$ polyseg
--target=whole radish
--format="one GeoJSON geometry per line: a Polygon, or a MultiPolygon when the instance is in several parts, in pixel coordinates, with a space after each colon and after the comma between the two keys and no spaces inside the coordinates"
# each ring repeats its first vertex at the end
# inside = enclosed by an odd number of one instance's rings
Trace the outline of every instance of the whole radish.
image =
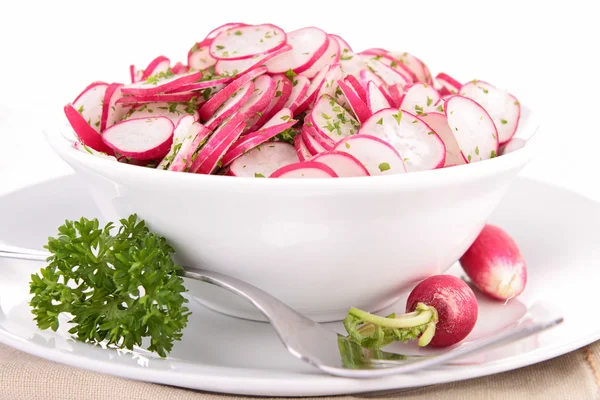
{"type": "Polygon", "coordinates": [[[462,267],[475,286],[483,293],[495,299],[506,301],[521,294],[526,286],[527,278],[526,262],[514,240],[503,230],[496,226],[487,224],[472,245],[460,259],[462,267]]]}
{"type": "Polygon", "coordinates": [[[378,349],[396,341],[406,342],[412,339],[418,339],[418,346],[446,347],[453,345],[463,340],[473,329],[478,317],[478,305],[473,291],[465,282],[458,278],[450,275],[436,275],[428,278],[419,283],[411,292],[406,303],[406,313],[401,315],[392,314],[386,317],[377,316],[355,308],[350,309],[348,315],[344,321],[344,325],[350,338],[365,348],[378,349]]]}

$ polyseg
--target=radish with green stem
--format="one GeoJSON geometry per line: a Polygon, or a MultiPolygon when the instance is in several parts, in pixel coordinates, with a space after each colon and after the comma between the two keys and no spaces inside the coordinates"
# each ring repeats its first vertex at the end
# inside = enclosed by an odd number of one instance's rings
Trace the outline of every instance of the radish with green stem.
{"type": "Polygon", "coordinates": [[[411,292],[407,300],[405,314],[399,315],[391,314],[384,318],[353,307],[349,311],[344,321],[344,325],[350,338],[366,348],[379,349],[396,341],[407,342],[411,340],[418,340],[418,346],[447,347],[459,343],[467,337],[474,327],[478,317],[478,305],[475,295],[470,287],[463,280],[451,275],[434,275],[420,282],[411,292]]]}
{"type": "Polygon", "coordinates": [[[510,235],[498,226],[486,224],[472,245],[460,259],[461,266],[474,285],[483,293],[492,298],[505,301],[520,295],[525,288],[527,280],[526,262],[517,245],[510,235]]]}

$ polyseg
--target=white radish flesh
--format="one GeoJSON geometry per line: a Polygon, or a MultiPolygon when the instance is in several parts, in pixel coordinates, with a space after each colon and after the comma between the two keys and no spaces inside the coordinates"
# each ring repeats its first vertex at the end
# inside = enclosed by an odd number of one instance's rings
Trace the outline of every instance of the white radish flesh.
{"type": "Polygon", "coordinates": [[[325,52],[328,46],[328,39],[327,35],[323,30],[313,27],[307,27],[287,33],[287,43],[292,46],[291,50],[280,55],[273,59],[268,61],[266,65],[270,73],[284,73],[289,70],[298,73],[302,72],[310,68],[325,52]]]}
{"type": "Polygon", "coordinates": [[[437,112],[429,112],[420,116],[421,119],[433,129],[443,141],[446,149],[446,156],[444,166],[445,167],[456,165],[462,165],[467,163],[467,161],[463,156],[457,141],[449,125],[445,114],[437,112]]]}
{"type": "Polygon", "coordinates": [[[458,94],[462,86],[458,81],[451,77],[447,74],[443,73],[439,73],[435,78],[435,81],[441,85],[440,94],[443,95],[458,94]]]}
{"type": "Polygon", "coordinates": [[[191,128],[195,121],[194,116],[188,115],[179,120],[179,121],[175,126],[173,134],[173,140],[171,146],[168,153],[161,161],[157,166],[157,169],[168,169],[170,165],[174,159],[177,153],[181,150],[183,141],[187,139],[190,143],[194,136],[191,136],[191,128]]]}
{"type": "Polygon", "coordinates": [[[343,106],[347,106],[346,100],[337,82],[344,77],[344,73],[340,64],[336,64],[331,67],[329,71],[326,75],[323,83],[320,88],[316,97],[317,100],[325,94],[335,99],[336,102],[343,106]]]}
{"type": "Polygon", "coordinates": [[[195,160],[195,158],[212,133],[208,128],[198,122],[194,122],[191,126],[188,132],[188,136],[185,137],[181,145],[181,147],[168,167],[168,170],[178,172],[187,170],[195,160]],[[188,139],[193,136],[192,140],[188,139]]]}
{"type": "Polygon", "coordinates": [[[150,160],[164,157],[169,152],[173,137],[174,126],[170,119],[161,116],[149,118],[132,119],[120,122],[112,126],[105,131],[102,136],[104,143],[115,151],[122,155],[140,160],[150,160]]]}
{"type": "Polygon", "coordinates": [[[341,80],[337,82],[345,97],[347,102],[355,115],[357,120],[361,123],[365,121],[369,118],[371,114],[370,110],[367,106],[353,89],[347,85],[341,80]]]}
{"type": "Polygon", "coordinates": [[[306,139],[307,143],[311,146],[311,152],[315,152],[320,153],[322,148],[327,150],[331,150],[335,146],[336,142],[333,139],[316,129],[312,126],[304,125],[302,128],[302,132],[306,132],[310,137],[310,139],[306,139]],[[320,146],[314,147],[313,144],[315,141],[320,146]]]}
{"type": "Polygon", "coordinates": [[[417,79],[415,75],[407,68],[400,62],[392,57],[388,52],[381,49],[369,49],[360,53],[360,54],[364,60],[372,59],[377,60],[395,70],[405,78],[409,82],[415,82],[417,79]]]}
{"type": "Polygon", "coordinates": [[[166,94],[175,94],[186,93],[192,91],[196,91],[210,88],[212,92],[216,92],[221,90],[228,84],[232,82],[233,78],[228,76],[224,77],[217,76],[210,79],[203,80],[201,79],[196,81],[189,84],[183,85],[177,88],[167,92],[166,94]]]}
{"type": "Polygon", "coordinates": [[[369,69],[377,75],[388,85],[401,84],[399,85],[405,86],[411,84],[411,81],[405,78],[404,76],[394,69],[384,64],[380,60],[369,59],[367,62],[369,69]]]}
{"type": "Polygon", "coordinates": [[[121,105],[142,104],[146,103],[167,102],[171,103],[174,102],[190,102],[195,99],[197,104],[203,101],[201,94],[197,92],[189,92],[177,93],[172,93],[160,94],[148,96],[127,96],[123,97],[121,94],[115,104],[121,105]]]}
{"type": "Polygon", "coordinates": [[[392,107],[389,103],[381,90],[377,86],[373,81],[369,81],[367,88],[367,104],[371,112],[371,113],[375,113],[383,109],[392,107]]]}
{"type": "Polygon", "coordinates": [[[292,90],[288,99],[284,107],[289,109],[295,113],[295,111],[300,105],[307,92],[310,85],[310,80],[302,75],[291,77],[292,85],[292,90]]]}
{"type": "Polygon", "coordinates": [[[131,110],[123,116],[123,120],[133,119],[148,118],[163,116],[168,118],[173,121],[174,124],[177,124],[181,118],[187,115],[192,115],[196,119],[198,119],[198,113],[195,106],[184,103],[172,103],[162,102],[160,103],[147,103],[131,110]]]}
{"type": "Polygon", "coordinates": [[[416,76],[416,80],[415,81],[428,83],[431,78],[430,75],[428,78],[428,71],[425,66],[423,62],[416,57],[406,52],[389,52],[390,56],[397,60],[416,76]]]}
{"type": "Polygon", "coordinates": [[[430,85],[418,82],[406,88],[405,87],[405,92],[399,107],[402,109],[418,115],[435,110],[435,105],[440,97],[439,93],[430,85]]]}
{"type": "Polygon", "coordinates": [[[374,136],[362,134],[358,134],[344,139],[338,143],[333,150],[347,153],[355,157],[367,170],[371,176],[405,173],[406,169],[405,165],[398,151],[388,143],[374,136]]]}
{"type": "Polygon", "coordinates": [[[263,24],[261,25],[251,25],[232,27],[218,33],[214,38],[209,49],[211,56],[217,59],[231,60],[249,58],[258,54],[271,52],[285,45],[286,41],[286,33],[280,28],[271,24],[263,24]]]}
{"type": "Polygon", "coordinates": [[[284,166],[295,163],[299,161],[294,146],[284,142],[268,142],[255,148],[237,159],[230,164],[230,174],[239,177],[251,177],[264,178],[268,177],[275,171],[284,166]]]}
{"type": "Polygon", "coordinates": [[[147,96],[154,95],[161,93],[171,92],[189,84],[193,83],[202,77],[202,71],[195,71],[180,75],[168,74],[170,73],[153,75],[142,81],[134,83],[129,85],[123,86],[122,91],[123,95],[147,96]]]}
{"type": "Polygon", "coordinates": [[[105,93],[103,104],[101,124],[101,128],[100,132],[102,132],[106,129],[122,119],[125,113],[123,105],[119,102],[122,98],[121,88],[123,85],[118,83],[114,83],[109,85],[105,93]]]}
{"type": "Polygon", "coordinates": [[[444,166],[446,152],[444,144],[440,137],[424,122],[416,116],[406,111],[391,109],[384,109],[374,114],[362,126],[359,133],[375,136],[391,144],[401,155],[409,172],[435,169],[444,166]]]}
{"type": "Polygon", "coordinates": [[[312,157],[311,153],[308,149],[303,140],[303,135],[301,134],[297,134],[294,138],[294,146],[299,160],[301,161],[305,161],[312,157]]]}
{"type": "Polygon", "coordinates": [[[499,227],[486,224],[474,242],[460,259],[460,263],[463,269],[472,282],[481,292],[494,299],[504,301],[519,296],[526,287],[527,279],[527,273],[526,262],[519,248],[513,238],[505,231],[499,227]]]}
{"type": "Polygon", "coordinates": [[[338,43],[342,54],[350,52],[354,52],[353,51],[351,47],[348,43],[348,42],[338,35],[334,34],[330,34],[329,36],[335,39],[338,43]]]}
{"type": "Polygon", "coordinates": [[[303,178],[334,178],[339,176],[327,165],[314,161],[305,161],[282,167],[271,175],[270,178],[296,178],[294,179],[303,178]]]}
{"type": "Polygon", "coordinates": [[[313,107],[320,89],[324,85],[326,76],[330,70],[330,66],[327,65],[316,74],[311,80],[306,93],[303,99],[300,104],[296,110],[297,114],[302,112],[313,107]]]}
{"type": "Polygon", "coordinates": [[[153,75],[161,73],[165,73],[169,70],[170,66],[170,61],[167,57],[163,56],[159,56],[151,61],[148,66],[144,69],[142,74],[138,81],[142,81],[153,75]]]}
{"type": "Polygon", "coordinates": [[[73,145],[75,149],[76,149],[84,153],[107,159],[113,161],[117,161],[116,157],[106,154],[107,153],[97,151],[89,147],[78,141],[76,141],[73,145]]]}
{"type": "Polygon", "coordinates": [[[359,130],[360,126],[359,122],[344,108],[331,97],[327,95],[323,95],[318,100],[314,107],[308,116],[310,124],[317,130],[325,136],[329,137],[335,142],[337,142],[345,137],[355,134],[359,130]]]}
{"type": "Polygon", "coordinates": [[[202,123],[210,130],[214,130],[228,117],[241,110],[242,107],[247,103],[254,91],[255,85],[253,81],[250,81],[245,84],[237,91],[232,94],[216,111],[215,114],[202,123]]]}
{"type": "Polygon", "coordinates": [[[331,149],[334,147],[332,146],[327,146],[327,148],[320,144],[315,138],[314,134],[309,133],[311,128],[304,125],[301,132],[302,140],[308,151],[311,155],[315,155],[331,149]]]}
{"type": "Polygon", "coordinates": [[[221,32],[226,31],[230,29],[243,26],[247,26],[248,24],[237,22],[230,22],[232,23],[227,23],[219,26],[214,29],[208,33],[205,40],[211,40],[218,36],[221,32]]]}
{"type": "Polygon", "coordinates": [[[64,108],[64,112],[79,141],[83,144],[93,149],[94,150],[112,155],[113,153],[112,149],[103,142],[100,134],[95,129],[91,127],[83,117],[71,104],[67,104],[64,108]]]}
{"type": "Polygon", "coordinates": [[[255,131],[263,125],[277,113],[284,109],[284,107],[291,94],[293,86],[291,81],[283,74],[277,74],[272,76],[275,83],[275,93],[269,104],[263,113],[263,115],[248,122],[249,132],[255,131]]]}
{"type": "Polygon", "coordinates": [[[338,43],[335,39],[328,35],[328,43],[327,48],[321,57],[312,65],[304,71],[300,72],[300,74],[307,77],[312,79],[314,77],[322,70],[327,66],[332,65],[338,62],[340,57],[340,48],[338,43]]]}
{"type": "Polygon", "coordinates": [[[188,55],[188,66],[195,70],[204,70],[216,64],[217,60],[210,55],[209,48],[213,40],[204,40],[204,41],[197,43],[189,50],[188,55]]]}
{"type": "Polygon", "coordinates": [[[101,125],[103,110],[103,103],[107,89],[108,89],[109,85],[103,82],[94,82],[84,89],[84,90],[72,103],[74,107],[94,130],[101,133],[101,125]]]}
{"type": "Polygon", "coordinates": [[[470,163],[496,157],[499,147],[497,130],[492,119],[483,107],[471,99],[457,95],[449,98],[445,104],[445,112],[450,128],[454,134],[462,153],[463,157],[470,163]]]}
{"type": "Polygon", "coordinates": [[[347,177],[370,176],[368,170],[364,167],[360,161],[350,154],[348,153],[337,151],[329,151],[318,154],[310,160],[320,162],[328,166],[340,177],[347,177]]]}
{"type": "Polygon", "coordinates": [[[290,45],[285,45],[280,48],[271,52],[258,54],[250,58],[238,60],[218,60],[215,66],[215,72],[220,75],[235,76],[245,73],[264,64],[269,60],[291,49],[290,45]]]}
{"type": "Polygon", "coordinates": [[[498,132],[500,145],[506,143],[516,133],[520,118],[520,103],[513,95],[490,84],[482,81],[475,80],[465,84],[461,88],[459,94],[472,99],[482,106],[488,113],[496,125],[498,132]]]}
{"type": "Polygon", "coordinates": [[[247,102],[241,107],[240,112],[244,114],[248,120],[263,113],[273,97],[275,93],[275,81],[270,77],[266,75],[261,75],[254,80],[254,88],[247,102]]]}

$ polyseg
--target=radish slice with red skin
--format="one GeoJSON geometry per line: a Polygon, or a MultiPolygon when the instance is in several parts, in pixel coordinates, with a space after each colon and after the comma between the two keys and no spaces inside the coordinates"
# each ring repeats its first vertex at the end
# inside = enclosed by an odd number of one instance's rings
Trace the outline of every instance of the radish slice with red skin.
{"type": "Polygon", "coordinates": [[[166,94],[174,94],[183,93],[191,91],[195,91],[210,88],[215,92],[222,90],[226,84],[232,83],[233,79],[234,78],[226,76],[227,77],[215,77],[212,79],[205,80],[201,80],[188,84],[184,85],[173,90],[167,92],[166,94]]]}
{"type": "Polygon", "coordinates": [[[261,75],[254,80],[254,89],[246,103],[241,107],[240,112],[244,114],[247,120],[264,112],[266,108],[269,104],[275,93],[275,83],[272,78],[267,75],[261,75]]]}
{"type": "Polygon", "coordinates": [[[338,42],[333,38],[328,35],[328,45],[326,50],[323,54],[314,64],[304,71],[300,72],[300,74],[307,77],[312,79],[321,71],[327,66],[332,65],[338,62],[340,57],[340,48],[338,42]]]}
{"type": "Polygon", "coordinates": [[[278,73],[284,73],[290,69],[297,74],[307,70],[326,52],[329,43],[327,34],[321,29],[314,27],[307,27],[287,33],[287,43],[292,46],[291,50],[282,54],[267,62],[266,66],[271,74],[278,73]]]}
{"type": "Polygon", "coordinates": [[[478,303],[472,289],[461,279],[451,275],[434,275],[420,282],[411,292],[406,303],[406,312],[413,312],[420,303],[434,308],[437,313],[438,320],[435,324],[435,333],[428,345],[435,348],[451,346],[465,339],[475,326],[478,316],[478,303]]]}
{"type": "Polygon", "coordinates": [[[175,66],[172,67],[172,70],[173,74],[178,75],[187,73],[190,71],[190,67],[181,63],[182,62],[177,62],[175,66]]]}
{"type": "Polygon", "coordinates": [[[360,71],[360,81],[362,85],[365,89],[365,91],[368,86],[369,81],[370,82],[374,82],[378,88],[387,86],[385,82],[377,75],[369,69],[365,69],[360,71]]]}
{"type": "MultiPolygon", "coordinates": [[[[322,148],[327,150],[331,150],[335,146],[336,142],[328,136],[323,134],[312,126],[306,125],[302,127],[302,131],[306,131],[314,141],[315,141],[322,147],[318,147],[319,151],[322,148]]],[[[317,151],[317,148],[314,149],[317,151]]],[[[313,141],[310,142],[313,143],[313,141]]]]}
{"type": "Polygon", "coordinates": [[[367,99],[367,104],[372,114],[383,109],[392,107],[388,101],[383,93],[376,84],[372,81],[368,82],[367,99]]]}
{"type": "Polygon", "coordinates": [[[406,168],[401,156],[395,148],[385,141],[373,136],[364,134],[360,134],[348,137],[337,143],[333,150],[347,153],[355,157],[367,170],[371,176],[405,173],[406,168]]]}
{"type": "Polygon", "coordinates": [[[398,61],[414,74],[416,78],[414,81],[419,82],[432,83],[428,81],[428,70],[425,66],[423,62],[416,57],[406,52],[389,52],[388,54],[398,61]]]}
{"type": "Polygon", "coordinates": [[[210,130],[214,130],[227,118],[237,112],[247,103],[254,91],[255,85],[253,81],[249,81],[227,99],[215,113],[212,117],[202,123],[210,130]]]}
{"type": "Polygon", "coordinates": [[[285,166],[276,171],[268,177],[273,178],[334,178],[338,177],[334,170],[322,163],[314,161],[305,161],[285,166]]]}
{"type": "Polygon", "coordinates": [[[132,119],[120,122],[110,127],[103,133],[102,138],[105,144],[119,154],[139,160],[149,160],[163,158],[169,152],[173,138],[174,126],[172,121],[168,118],[161,116],[157,117],[132,119]]]}
{"type": "Polygon", "coordinates": [[[187,115],[193,115],[195,119],[198,119],[198,114],[196,108],[185,103],[165,103],[145,103],[138,107],[132,109],[123,116],[122,120],[146,118],[150,118],[162,116],[169,118],[175,124],[177,124],[181,118],[187,115]]]}
{"type": "Polygon", "coordinates": [[[222,141],[219,145],[207,158],[199,167],[196,172],[203,174],[212,174],[217,169],[221,166],[222,160],[224,156],[230,148],[234,142],[238,139],[243,131],[244,127],[244,123],[242,122],[232,129],[228,136],[222,141]]]}
{"type": "Polygon", "coordinates": [[[335,99],[335,101],[344,107],[348,105],[342,91],[337,83],[338,80],[343,79],[344,73],[340,64],[332,65],[329,71],[325,77],[324,81],[320,88],[316,97],[317,101],[324,95],[327,95],[335,99]]]}
{"type": "MultiPolygon", "coordinates": [[[[400,84],[395,84],[393,85],[388,85],[387,87],[388,99],[394,108],[399,108],[405,94],[404,89],[400,84]]],[[[383,90],[384,86],[380,87],[385,95],[385,90],[383,90]]]]}
{"type": "Polygon", "coordinates": [[[189,171],[193,173],[210,173],[219,160],[218,158],[214,160],[216,154],[220,157],[227,151],[220,152],[223,146],[229,148],[240,135],[244,125],[244,116],[240,113],[236,113],[217,128],[198,152],[194,154],[194,159],[190,166],[189,171]],[[231,141],[228,140],[235,136],[231,141]]]}
{"type": "Polygon", "coordinates": [[[189,50],[188,55],[188,66],[195,70],[204,70],[216,64],[217,60],[210,55],[209,48],[212,41],[211,39],[206,39],[202,41],[194,44],[194,46],[189,50]]]}
{"type": "Polygon", "coordinates": [[[97,151],[88,146],[85,145],[78,141],[73,142],[73,147],[78,150],[85,153],[102,158],[108,159],[112,161],[117,161],[117,158],[111,155],[105,154],[107,153],[97,151]]]}
{"type": "Polygon", "coordinates": [[[337,151],[329,151],[318,154],[309,160],[320,162],[328,166],[340,177],[349,177],[370,176],[368,170],[364,167],[360,161],[350,154],[348,153],[337,151]]]}
{"type": "MultiPolygon", "coordinates": [[[[320,97],[311,111],[307,116],[309,118],[308,122],[318,131],[325,136],[331,138],[335,143],[347,136],[355,134],[359,130],[360,125],[356,119],[344,108],[328,95],[324,95],[320,97]]],[[[310,148],[309,144],[306,145],[310,148]]]]}
{"type": "Polygon", "coordinates": [[[240,76],[223,88],[205,103],[199,110],[199,112],[201,119],[205,120],[211,117],[223,103],[241,87],[248,82],[267,72],[266,67],[259,67],[240,76]]]}
{"type": "Polygon", "coordinates": [[[298,114],[312,107],[316,101],[317,95],[321,88],[325,82],[325,78],[330,70],[330,66],[326,65],[310,82],[309,86],[305,95],[301,103],[297,108],[295,112],[298,114]]]}
{"type": "Polygon", "coordinates": [[[520,118],[520,103],[513,95],[486,82],[478,80],[474,80],[462,86],[460,90],[459,94],[475,101],[483,107],[491,117],[497,127],[500,144],[504,144],[513,137],[517,130],[520,118]]]}
{"type": "Polygon", "coordinates": [[[359,134],[368,134],[379,138],[391,144],[402,156],[408,172],[428,170],[440,168],[444,165],[446,152],[444,142],[426,123],[415,115],[403,110],[393,109],[384,109],[372,115],[361,127],[359,134]]]}
{"type": "Polygon", "coordinates": [[[329,34],[329,36],[333,37],[338,43],[342,54],[344,53],[353,52],[352,48],[351,47],[348,43],[348,42],[338,35],[336,34],[329,34]]]}
{"type": "Polygon", "coordinates": [[[171,164],[169,165],[168,170],[178,172],[187,170],[191,165],[195,159],[195,155],[199,152],[212,133],[208,128],[198,122],[194,122],[190,128],[189,134],[190,135],[183,140],[180,150],[176,154],[171,164]],[[190,142],[189,136],[193,136],[193,138],[190,142]]]}
{"type": "Polygon", "coordinates": [[[366,104],[367,100],[367,96],[365,88],[361,85],[360,81],[354,76],[353,75],[349,75],[344,78],[344,82],[353,89],[360,98],[366,104]]]}
{"type": "Polygon", "coordinates": [[[84,119],[92,128],[98,132],[101,132],[101,123],[103,111],[103,103],[106,92],[109,86],[107,83],[101,82],[93,82],[84,89],[84,91],[79,94],[72,104],[80,113],[84,119]]]}
{"type": "Polygon", "coordinates": [[[419,82],[405,88],[405,92],[400,104],[400,108],[418,115],[430,111],[434,111],[436,106],[435,105],[440,97],[439,93],[429,84],[419,82]]]}
{"type": "Polygon", "coordinates": [[[357,119],[361,123],[365,121],[370,117],[371,113],[368,107],[360,98],[353,89],[348,86],[341,80],[337,82],[343,93],[346,98],[347,102],[352,110],[357,119]]]}
{"type": "Polygon", "coordinates": [[[145,103],[166,102],[189,102],[196,98],[200,104],[203,100],[201,94],[197,92],[193,92],[189,92],[179,93],[173,93],[161,94],[149,96],[130,96],[120,97],[116,102],[116,104],[141,104],[145,103]]]}
{"type": "Polygon", "coordinates": [[[411,71],[400,62],[392,57],[388,52],[382,49],[369,49],[358,53],[365,61],[370,59],[377,60],[395,70],[405,78],[409,82],[416,82],[417,78],[412,71],[411,71]]]}
{"type": "Polygon", "coordinates": [[[136,70],[134,65],[130,65],[130,75],[131,83],[134,83],[140,81],[142,77],[144,71],[142,70],[136,70]]]}
{"type": "Polygon", "coordinates": [[[144,69],[141,77],[138,81],[145,81],[149,76],[155,75],[162,72],[164,73],[168,71],[170,67],[170,61],[167,57],[163,56],[159,56],[151,61],[148,66],[144,69]]]}
{"type": "Polygon", "coordinates": [[[303,135],[301,134],[297,134],[294,139],[294,146],[299,160],[301,161],[305,161],[312,157],[312,155],[305,144],[303,140],[303,135]]]}
{"type": "Polygon", "coordinates": [[[440,95],[458,94],[462,86],[459,82],[447,74],[443,73],[439,73],[434,79],[441,85],[440,95]]]}
{"type": "Polygon", "coordinates": [[[252,57],[258,54],[271,52],[276,50],[286,44],[286,34],[284,30],[272,24],[263,24],[259,25],[250,25],[233,27],[223,30],[216,35],[211,43],[209,51],[212,57],[218,60],[239,60],[252,57]]]}
{"type": "Polygon", "coordinates": [[[444,167],[447,167],[453,165],[462,165],[467,163],[467,160],[463,156],[457,141],[449,125],[445,114],[437,112],[429,112],[419,116],[423,121],[433,129],[443,141],[446,149],[446,155],[444,167]]]}
{"type": "Polygon", "coordinates": [[[161,161],[157,166],[157,169],[168,169],[175,157],[182,147],[182,143],[187,139],[191,142],[193,138],[191,135],[191,128],[195,121],[194,116],[188,115],[179,120],[179,121],[175,126],[173,133],[173,138],[171,146],[168,153],[161,161]]]}
{"type": "Polygon", "coordinates": [[[471,246],[460,259],[460,263],[464,271],[479,291],[496,300],[506,301],[520,295],[525,288],[527,280],[527,270],[525,260],[513,238],[505,231],[497,226],[486,224],[471,246]]]}
{"type": "Polygon", "coordinates": [[[284,166],[299,162],[294,146],[284,142],[268,142],[253,149],[247,153],[233,161],[230,165],[230,175],[241,177],[251,177],[264,178],[268,177],[274,172],[284,166]]]}
{"type": "Polygon", "coordinates": [[[299,107],[303,99],[308,91],[310,84],[310,80],[302,75],[292,77],[292,90],[288,99],[284,107],[289,109],[296,114],[295,110],[299,107]]]}
{"type": "Polygon", "coordinates": [[[124,114],[123,107],[119,102],[122,97],[120,88],[124,85],[119,83],[114,83],[109,85],[106,90],[102,104],[102,114],[100,132],[103,132],[106,128],[111,126],[122,119],[124,114]]]}
{"type": "Polygon", "coordinates": [[[215,66],[215,72],[221,75],[234,76],[242,74],[252,70],[253,69],[265,64],[269,60],[292,49],[291,46],[286,44],[280,48],[269,53],[264,53],[258,54],[250,58],[239,60],[218,60],[215,66]]]}
{"type": "Polygon", "coordinates": [[[103,142],[100,134],[95,129],[91,127],[83,117],[71,104],[67,104],[64,108],[64,112],[69,122],[80,142],[85,145],[99,152],[107,153],[108,155],[112,155],[113,153],[112,149],[103,142]]]}
{"type": "Polygon", "coordinates": [[[449,126],[453,133],[461,150],[463,157],[470,163],[496,157],[499,145],[497,128],[490,116],[483,107],[471,99],[458,95],[454,95],[447,100],[444,107],[449,126]]]}
{"type": "Polygon", "coordinates": [[[324,152],[331,149],[326,148],[321,145],[310,133],[307,129],[308,127],[304,125],[301,132],[303,142],[311,156],[324,152]]]}
{"type": "MultiPolygon", "coordinates": [[[[232,147],[237,147],[237,145],[258,136],[263,137],[265,129],[273,127],[291,122],[295,123],[299,121],[293,119],[292,120],[293,116],[290,110],[283,108],[280,112],[276,114],[268,121],[257,129],[251,131],[246,134],[239,139],[232,147]]],[[[284,128],[284,130],[288,128],[284,128]]]]}
{"type": "Polygon", "coordinates": [[[231,23],[227,23],[219,26],[208,33],[205,40],[211,40],[218,36],[221,32],[238,27],[247,26],[249,25],[244,23],[238,22],[233,22],[231,23]]]}
{"type": "Polygon", "coordinates": [[[251,121],[246,125],[250,125],[248,132],[254,131],[261,127],[276,114],[283,110],[285,105],[291,94],[293,86],[291,81],[283,74],[278,74],[271,76],[275,83],[275,93],[270,103],[260,117],[256,118],[256,121],[251,121]]]}
{"type": "Polygon", "coordinates": [[[121,90],[124,95],[147,96],[154,95],[161,93],[171,92],[182,87],[193,83],[202,77],[202,71],[196,71],[185,74],[172,76],[167,78],[162,78],[156,75],[152,75],[152,76],[143,81],[124,86],[121,90]]]}
{"type": "Polygon", "coordinates": [[[389,85],[399,84],[403,86],[403,87],[411,84],[412,82],[397,71],[389,66],[385,65],[381,61],[373,59],[369,59],[367,62],[369,69],[373,71],[377,75],[381,78],[382,81],[389,85]]]}

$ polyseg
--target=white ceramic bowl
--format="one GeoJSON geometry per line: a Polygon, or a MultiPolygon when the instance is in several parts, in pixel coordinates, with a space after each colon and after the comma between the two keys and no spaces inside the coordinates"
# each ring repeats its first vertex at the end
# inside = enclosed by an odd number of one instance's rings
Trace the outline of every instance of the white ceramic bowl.
{"type": "MultiPolygon", "coordinates": [[[[75,149],[62,135],[73,131],[47,130],[46,136],[52,148],[82,177],[105,218],[114,222],[135,212],[147,222],[150,228],[165,236],[177,251],[176,260],[183,265],[197,266],[231,275],[255,285],[317,321],[341,320],[351,305],[375,312],[395,302],[401,289],[433,274],[443,273],[467,250],[521,169],[531,160],[535,140],[529,141],[524,147],[491,160],[439,170],[375,177],[328,179],[262,179],[192,174],[158,170],[123,164],[89,155],[75,149]]],[[[203,284],[189,283],[190,293],[209,307],[231,315],[261,320],[261,315],[248,304],[219,289],[203,284]]],[[[538,126],[528,109],[523,108],[518,136],[531,137],[538,126]]]]}

